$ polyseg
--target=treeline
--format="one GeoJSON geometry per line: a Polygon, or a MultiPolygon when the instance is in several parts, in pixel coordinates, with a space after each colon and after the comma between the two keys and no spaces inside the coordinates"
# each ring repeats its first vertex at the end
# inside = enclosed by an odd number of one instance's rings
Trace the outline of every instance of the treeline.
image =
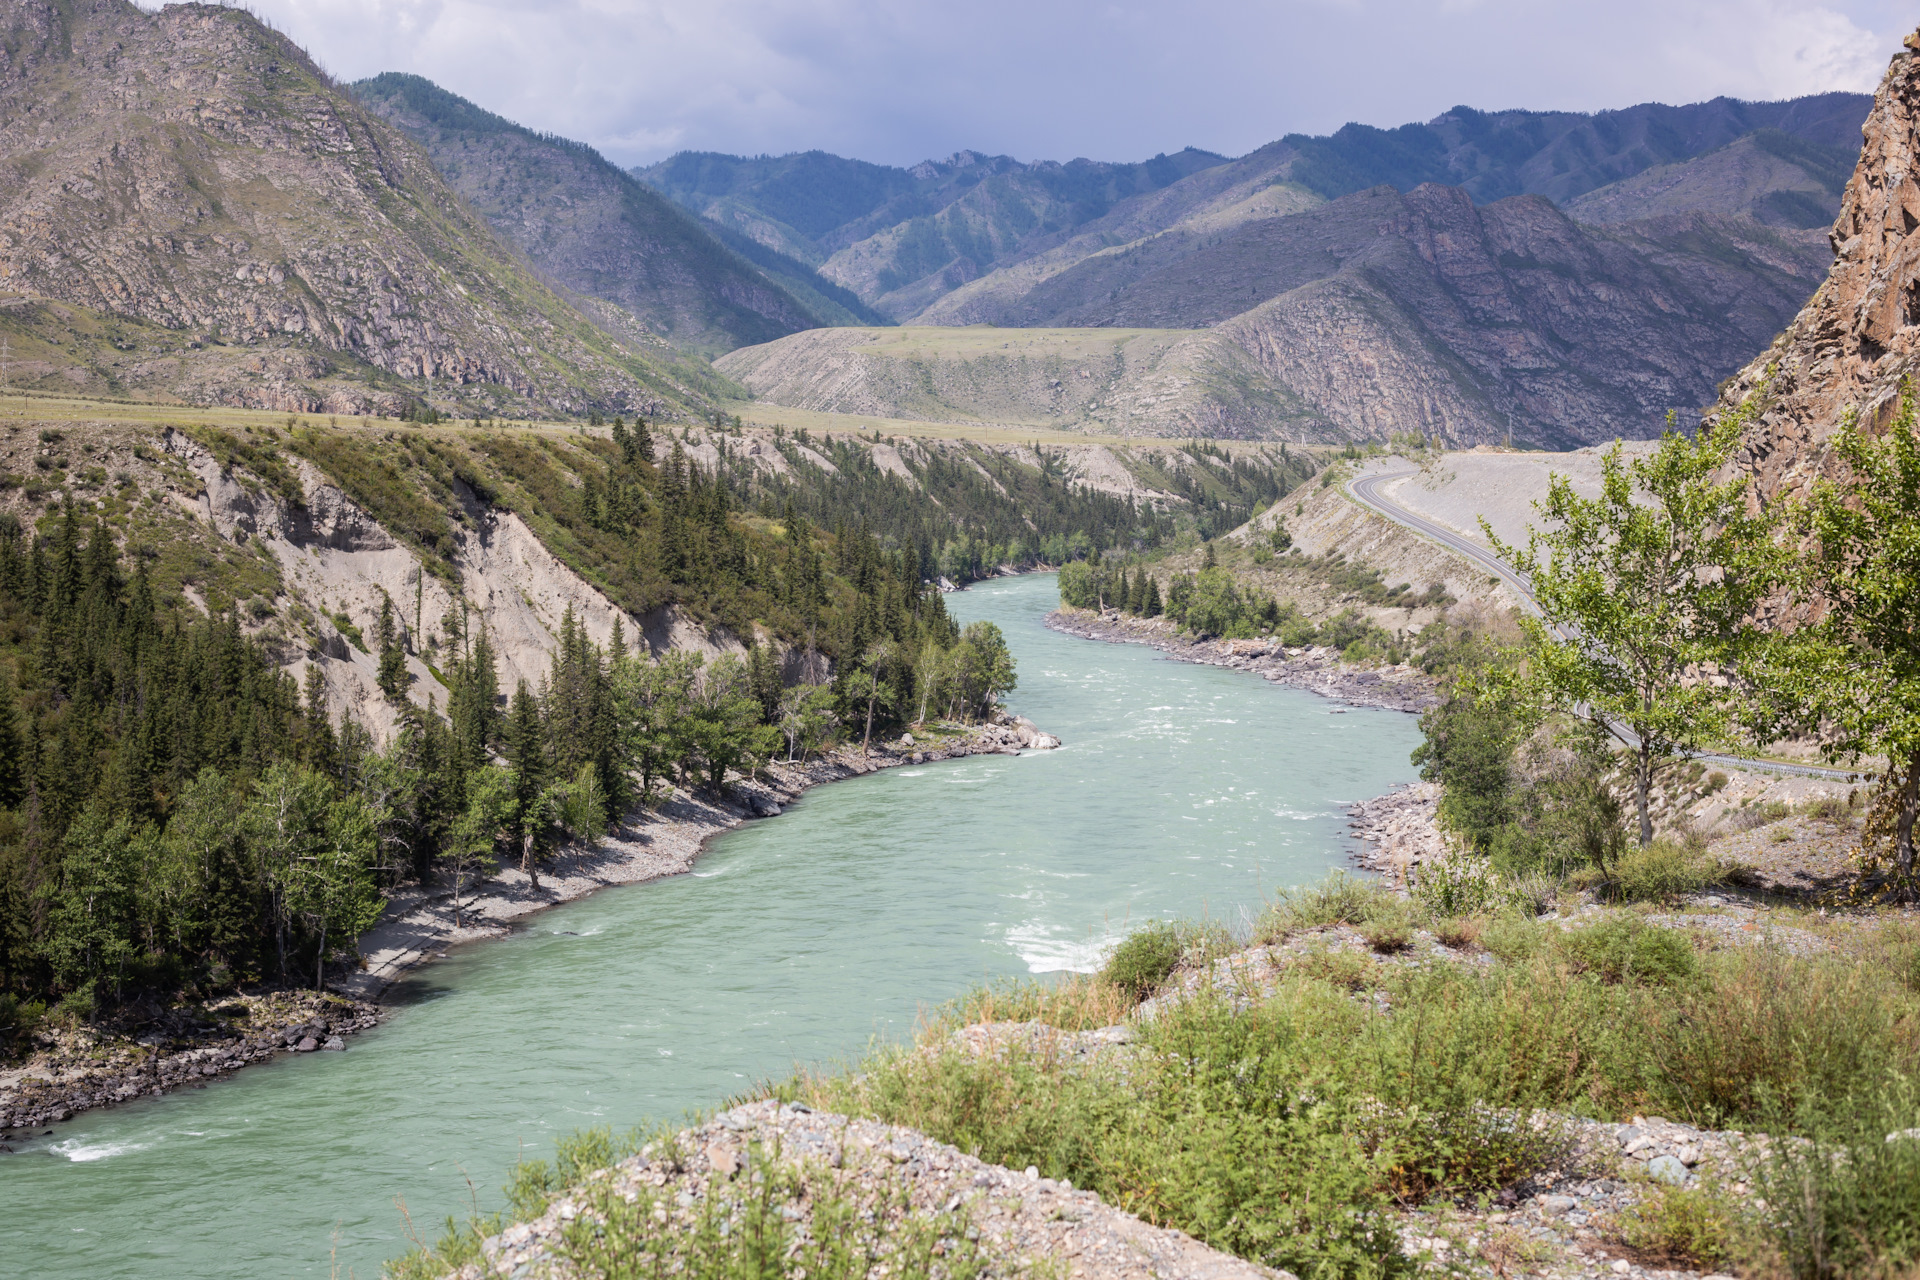
{"type": "Polygon", "coordinates": [[[1166,617],[1182,630],[1202,637],[1240,639],[1271,637],[1288,647],[1329,646],[1340,650],[1346,660],[1400,663],[1413,655],[1413,643],[1393,635],[1351,608],[1322,624],[1313,623],[1294,604],[1244,588],[1227,568],[1212,563],[1193,573],[1172,573],[1163,600],[1158,581],[1144,566],[1121,560],[1113,563],[1085,562],[1064,565],[1059,574],[1060,598],[1069,607],[1096,610],[1112,608],[1138,618],[1166,617]]]}
{"type": "MultiPolygon", "coordinates": [[[[938,592],[922,589],[912,550],[889,554],[872,535],[850,534],[826,546],[800,517],[792,521],[789,593],[830,631],[843,656],[831,672],[816,652],[759,646],[709,662],[685,653],[654,661],[619,632],[597,645],[569,611],[546,678],[503,694],[485,625],[461,611],[440,620],[434,647],[443,688],[410,702],[403,632],[386,609],[375,635],[381,685],[395,705],[400,729],[384,750],[353,719],[329,720],[321,672],[310,664],[300,685],[231,613],[159,608],[142,563],[128,566],[104,523],[83,521],[69,504],[41,538],[0,517],[0,1039],[48,999],[82,1015],[149,992],[214,991],[249,983],[319,981],[327,958],[373,921],[388,890],[407,880],[451,879],[460,902],[477,876],[510,861],[536,878],[544,856],[564,838],[591,839],[670,780],[714,790],[777,757],[802,758],[845,736],[864,739],[914,719],[976,719],[1016,682],[1012,659],[993,624],[954,625],[938,592]]],[[[682,520],[688,556],[730,555],[689,522],[717,522],[691,482],[668,521],[682,520]]]]}

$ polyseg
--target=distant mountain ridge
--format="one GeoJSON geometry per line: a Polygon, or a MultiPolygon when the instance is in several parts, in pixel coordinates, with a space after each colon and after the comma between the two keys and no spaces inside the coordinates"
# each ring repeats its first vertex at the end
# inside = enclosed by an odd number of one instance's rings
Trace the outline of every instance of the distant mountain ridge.
{"type": "Polygon", "coordinates": [[[433,385],[469,412],[580,412],[596,408],[689,411],[727,389],[723,380],[646,333],[618,342],[541,279],[451,189],[422,150],[343,92],[295,45],[242,10],[188,3],[149,14],[122,0],[0,0],[0,296],[0,326],[16,336],[13,382],[313,412],[395,411],[433,385]]]}
{"type": "Polygon", "coordinates": [[[857,323],[874,318],[857,298],[813,274],[809,267],[756,244],[745,254],[724,243],[700,221],[600,156],[591,146],[517,125],[414,74],[384,73],[351,86],[358,100],[421,145],[459,194],[552,280],[577,293],[613,304],[641,323],[690,350],[709,355],[819,325],[857,323]]]}
{"type": "Polygon", "coordinates": [[[1577,222],[1539,196],[1520,196],[1477,207],[1461,188],[1426,184],[1404,194],[1387,185],[1220,234],[1093,257],[1056,275],[988,320],[1006,327],[808,332],[724,356],[717,367],[766,400],[798,408],[937,420],[994,420],[1116,433],[1342,441],[1417,431],[1462,446],[1511,440],[1560,448],[1658,434],[1669,411],[1689,412],[1712,399],[1716,382],[1768,339],[1817,284],[1830,255],[1817,233],[1761,226],[1747,218],[1691,213],[1598,228],[1577,222]],[[1110,354],[1077,351],[1100,334],[1113,334],[1110,354]]]}
{"type": "Polygon", "coordinates": [[[693,211],[805,261],[899,322],[966,323],[950,298],[998,272],[1040,278],[1093,254],[1170,232],[1202,237],[1233,225],[1296,213],[1319,203],[1385,184],[1406,192],[1427,182],[1462,187],[1479,205],[1521,194],[1541,195],[1605,222],[1676,212],[1739,213],[1769,225],[1802,228],[1823,225],[1835,210],[1870,100],[1865,94],[1830,93],[1787,101],[1753,103],[1724,98],[1678,107],[1650,104],[1596,113],[1453,110],[1425,123],[1382,129],[1353,123],[1324,138],[1294,134],[1233,160],[1194,149],[1132,165],[1086,161],[1031,164],[969,152],[904,170],[817,152],[759,159],[686,152],[633,173],[693,211]],[[1613,190],[1645,173],[1706,160],[1724,170],[1738,169],[1723,153],[1742,144],[1769,159],[1731,176],[1670,178],[1657,193],[1613,190]]]}

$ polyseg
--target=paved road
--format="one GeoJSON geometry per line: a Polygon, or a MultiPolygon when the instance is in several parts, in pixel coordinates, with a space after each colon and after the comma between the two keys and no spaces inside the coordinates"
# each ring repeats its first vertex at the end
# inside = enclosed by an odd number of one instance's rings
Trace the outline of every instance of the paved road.
{"type": "MultiPolygon", "coordinates": [[[[1386,484],[1418,473],[1414,468],[1360,477],[1350,480],[1345,489],[1360,504],[1488,570],[1512,588],[1528,610],[1538,616],[1542,613],[1533,597],[1528,580],[1491,553],[1451,529],[1428,520],[1392,502],[1379,491],[1386,484]]],[[[1812,766],[1699,752],[1691,757],[1704,763],[1794,775],[1846,781],[1860,777],[1856,772],[1812,766]]],[[[1630,746],[1638,745],[1634,734],[1623,726],[1609,725],[1614,734],[1630,746]]]]}

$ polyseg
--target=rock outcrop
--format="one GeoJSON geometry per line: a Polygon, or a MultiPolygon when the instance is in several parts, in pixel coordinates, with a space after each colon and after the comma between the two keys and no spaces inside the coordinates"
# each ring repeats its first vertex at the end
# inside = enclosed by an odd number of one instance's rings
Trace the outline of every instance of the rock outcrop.
{"type": "Polygon", "coordinates": [[[363,109],[292,43],[242,9],[183,3],[149,14],[122,0],[0,0],[0,292],[66,304],[143,327],[105,329],[97,345],[131,354],[106,377],[141,382],[136,364],[165,347],[173,393],[221,403],[261,404],[259,381],[276,381],[271,408],[348,411],[358,407],[341,382],[418,396],[430,377],[442,391],[465,387],[473,407],[536,404],[552,409],[682,406],[698,380],[661,341],[652,352],[614,342],[538,278],[446,184],[421,148],[363,109]],[[258,371],[230,358],[234,349],[270,349],[289,357],[258,371]]]}
{"type": "Polygon", "coordinates": [[[1909,35],[1883,78],[1863,130],[1863,148],[1830,235],[1836,258],[1820,290],[1771,346],[1730,380],[1708,418],[1714,419],[1757,394],[1765,396],[1738,460],[1765,499],[1802,491],[1817,475],[1836,473],[1828,441],[1850,412],[1881,425],[1895,412],[1901,386],[1920,362],[1920,179],[1920,31],[1909,35]]]}

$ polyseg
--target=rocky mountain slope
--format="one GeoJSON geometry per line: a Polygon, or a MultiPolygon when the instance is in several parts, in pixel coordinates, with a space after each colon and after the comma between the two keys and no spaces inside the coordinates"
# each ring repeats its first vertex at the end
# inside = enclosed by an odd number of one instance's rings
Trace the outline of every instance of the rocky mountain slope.
{"type": "Polygon", "coordinates": [[[418,76],[389,73],[353,85],[355,98],[422,146],[450,185],[503,237],[520,248],[544,275],[577,293],[612,302],[676,343],[708,355],[825,324],[860,323],[857,312],[827,297],[837,289],[797,262],[786,260],[787,273],[812,297],[797,296],[784,280],[725,246],[685,210],[610,163],[590,147],[535,132],[492,114],[418,76]]]}
{"type": "Polygon", "coordinates": [[[748,159],[704,153],[684,153],[636,172],[637,176],[703,216],[818,267],[822,275],[854,292],[891,319],[910,317],[943,293],[1005,262],[1019,260],[1131,197],[1161,189],[1223,161],[1218,155],[1192,149],[1133,165],[1087,161],[1022,163],[1009,157],[963,152],[903,170],[814,152],[785,157],[748,159]]]}
{"type": "Polygon", "coordinates": [[[1577,223],[1537,196],[1475,206],[1463,189],[1425,185],[1407,194],[1382,186],[1288,216],[1263,219],[1207,237],[1163,238],[1096,256],[1039,282],[1017,299],[969,293],[976,305],[948,320],[1114,329],[1102,355],[1061,329],[965,330],[942,342],[934,330],[812,332],[730,355],[719,366],[763,399],[797,407],[926,419],[1041,423],[1119,433],[1273,436],[1299,440],[1377,439],[1411,430],[1465,445],[1513,439],[1560,447],[1657,433],[1668,410],[1688,411],[1713,399],[1715,383],[1775,332],[1817,283],[1829,257],[1817,236],[1738,219],[1687,213],[1598,229],[1577,223]]]}
{"type": "Polygon", "coordinates": [[[1797,138],[1777,130],[1763,128],[1702,156],[1652,168],[1580,196],[1564,204],[1568,214],[1584,222],[1605,224],[1671,213],[1703,210],[1744,215],[1769,226],[1826,229],[1837,214],[1842,193],[1858,155],[1857,146],[1826,145],[1797,138]]]}
{"type": "Polygon", "coordinates": [[[1864,143],[1830,236],[1836,259],[1818,292],[1768,348],[1728,382],[1709,419],[1758,393],[1766,395],[1765,407],[1749,434],[1739,464],[1754,474],[1759,490],[1769,496],[1800,490],[1816,475],[1835,469],[1827,441],[1850,410],[1871,422],[1884,422],[1895,412],[1902,383],[1920,369],[1920,216],[1920,31],[1914,32],[1891,61],[1864,127],[1864,143]]]}
{"type": "MultiPolygon", "coordinates": [[[[449,187],[420,148],[342,93],[302,51],[244,11],[189,3],[149,14],[122,0],[0,0],[0,290],[151,327],[106,338],[107,347],[149,358],[145,389],[276,408],[352,412],[395,407],[424,391],[428,376],[466,412],[686,407],[723,388],[661,341],[615,342],[538,278],[449,187]],[[234,349],[271,352],[277,376],[264,380],[234,349]],[[141,344],[157,328],[181,340],[141,344]]],[[[129,377],[96,342],[89,357],[66,366],[52,359],[43,382],[129,377]]],[[[20,318],[12,307],[0,311],[0,326],[20,318]]]]}
{"type": "Polygon", "coordinates": [[[1612,221],[1680,211],[1750,214],[1771,225],[1808,228],[1828,221],[1868,103],[1864,95],[1828,94],[1786,102],[1748,103],[1726,99],[1680,107],[1651,104],[1596,114],[1512,111],[1485,113],[1461,106],[1431,121],[1388,130],[1353,124],[1328,137],[1290,135],[1231,162],[1195,150],[1137,165],[1026,165],[962,153],[949,162],[899,170],[817,153],[757,160],[689,152],[636,173],[684,204],[811,262],[896,320],[963,324],[982,290],[998,297],[1087,260],[1161,237],[1187,247],[1243,224],[1293,213],[1383,184],[1405,192],[1428,182],[1462,187],[1476,204],[1532,193],[1564,204],[1656,168],[1659,203],[1645,193],[1616,194],[1595,204],[1596,220],[1612,221]]]}

